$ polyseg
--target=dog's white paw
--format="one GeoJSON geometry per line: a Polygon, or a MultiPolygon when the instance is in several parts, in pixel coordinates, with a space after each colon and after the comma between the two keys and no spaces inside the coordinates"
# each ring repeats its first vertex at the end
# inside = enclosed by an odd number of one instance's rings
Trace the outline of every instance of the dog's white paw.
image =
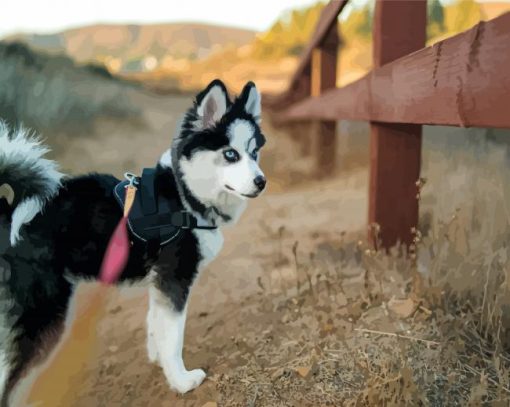
{"type": "Polygon", "coordinates": [[[147,352],[148,358],[151,363],[157,363],[159,358],[159,357],[156,345],[155,340],[152,333],[151,332],[148,336],[147,341],[147,352]]]}
{"type": "Polygon", "coordinates": [[[207,374],[201,369],[194,369],[194,370],[182,372],[179,376],[172,378],[169,384],[172,390],[182,394],[192,390],[199,386],[203,381],[207,374]]]}

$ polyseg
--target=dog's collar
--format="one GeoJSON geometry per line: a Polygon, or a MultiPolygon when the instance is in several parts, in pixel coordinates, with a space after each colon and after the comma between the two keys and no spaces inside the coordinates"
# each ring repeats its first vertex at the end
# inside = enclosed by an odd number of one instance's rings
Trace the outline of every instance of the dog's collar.
{"type": "Polygon", "coordinates": [[[127,180],[118,183],[114,188],[114,195],[119,205],[123,208],[125,197],[125,187],[130,184],[136,185],[137,189],[136,197],[128,218],[128,226],[133,236],[138,239],[153,246],[164,246],[177,238],[181,230],[190,229],[204,229],[208,230],[217,229],[217,225],[212,225],[196,217],[191,213],[185,210],[177,192],[173,197],[163,197],[158,192],[156,177],[157,172],[156,168],[145,168],[140,177],[126,173],[127,180]]]}

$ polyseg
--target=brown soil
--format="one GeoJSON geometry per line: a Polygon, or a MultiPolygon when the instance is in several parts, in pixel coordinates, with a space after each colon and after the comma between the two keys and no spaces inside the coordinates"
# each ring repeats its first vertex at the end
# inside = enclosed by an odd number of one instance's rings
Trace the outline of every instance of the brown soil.
{"type": "MultiPolygon", "coordinates": [[[[161,369],[147,361],[145,346],[145,316],[147,308],[146,290],[142,288],[123,288],[110,301],[98,327],[97,348],[99,352],[83,372],[82,387],[74,390],[78,406],[136,406],[153,405],[157,406],[202,405],[208,401],[218,401],[222,405],[243,404],[253,391],[248,382],[239,381],[246,373],[236,374],[236,369],[245,370],[249,364],[257,363],[270,377],[280,368],[286,368],[285,360],[299,342],[300,328],[287,326],[281,322],[286,311],[276,309],[279,296],[286,290],[295,291],[296,277],[290,259],[292,246],[297,239],[301,244],[300,250],[309,250],[320,242],[340,235],[339,231],[360,229],[364,223],[365,191],[358,186],[349,188],[342,180],[321,183],[319,190],[310,188],[285,194],[266,195],[252,202],[240,224],[226,232],[226,243],[222,254],[203,274],[195,285],[190,303],[185,344],[185,360],[188,368],[203,367],[208,373],[208,378],[200,388],[189,394],[180,397],[169,390],[161,369]],[[276,349],[264,351],[265,347],[274,347],[270,341],[289,342],[288,355],[274,358],[276,349]],[[228,383],[236,385],[235,394],[227,394],[222,388],[228,383]],[[349,213],[348,217],[337,215],[343,213],[349,213]],[[257,356],[250,354],[256,350],[257,356]]],[[[85,304],[91,288],[89,283],[79,290],[77,302],[85,304]]]]}
{"type": "MultiPolygon", "coordinates": [[[[124,287],[112,293],[98,325],[94,346],[96,353],[80,371],[79,386],[65,387],[78,406],[270,406],[499,405],[508,405],[510,393],[510,346],[501,339],[510,326],[502,310],[508,310],[510,258],[507,254],[508,221],[504,206],[494,206],[489,216],[477,202],[495,196],[493,184],[477,180],[475,166],[468,163],[470,184],[477,185],[477,190],[455,185],[458,202],[472,202],[472,212],[460,210],[446,222],[431,227],[429,236],[417,237],[419,261],[399,256],[398,249],[389,254],[375,252],[364,246],[367,170],[355,170],[326,181],[315,182],[300,176],[309,170],[309,158],[299,156],[289,139],[268,128],[270,134],[266,162],[273,188],[250,204],[239,224],[225,233],[225,249],[197,281],[192,294],[187,325],[184,358],[187,368],[205,368],[208,377],[198,389],[183,396],[171,393],[160,368],[148,362],[145,347],[146,288],[124,287]],[[477,222],[481,217],[500,220],[489,224],[477,222]],[[288,173],[296,174],[300,181],[289,182],[288,173]]],[[[92,167],[117,173],[151,164],[168,144],[168,128],[173,129],[177,115],[189,103],[185,96],[171,99],[137,96],[146,107],[147,128],[109,122],[98,123],[97,134],[87,139],[68,138],[55,152],[67,170],[79,172],[92,167]],[[127,150],[139,153],[128,158],[127,150]]],[[[86,305],[94,285],[82,284],[75,299],[77,310],[86,305]]],[[[453,184],[443,181],[451,169],[440,165],[447,160],[435,162],[437,181],[449,192],[453,184]]],[[[24,394],[37,369],[17,387],[17,394],[24,394]]],[[[449,196],[437,187],[434,196],[449,196]]]]}

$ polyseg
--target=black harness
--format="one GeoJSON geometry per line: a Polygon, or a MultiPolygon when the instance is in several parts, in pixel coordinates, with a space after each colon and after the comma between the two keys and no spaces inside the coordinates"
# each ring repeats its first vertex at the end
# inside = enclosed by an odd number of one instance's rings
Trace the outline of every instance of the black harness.
{"type": "Polygon", "coordinates": [[[114,195],[121,208],[124,208],[125,192],[125,187],[132,182],[137,188],[136,196],[128,217],[128,227],[132,236],[146,245],[150,258],[158,254],[161,248],[175,240],[183,229],[216,229],[216,226],[201,224],[195,216],[185,210],[178,196],[172,199],[159,196],[156,186],[156,168],[144,168],[141,177],[126,173],[128,179],[117,184],[114,188],[114,195]]]}

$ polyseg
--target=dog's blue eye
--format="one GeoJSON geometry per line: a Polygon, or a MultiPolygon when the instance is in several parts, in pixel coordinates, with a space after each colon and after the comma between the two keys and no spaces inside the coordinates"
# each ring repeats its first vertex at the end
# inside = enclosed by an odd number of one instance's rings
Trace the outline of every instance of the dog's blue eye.
{"type": "Polygon", "coordinates": [[[255,160],[257,159],[259,150],[258,149],[254,150],[251,154],[251,157],[255,160]]]}
{"type": "Polygon", "coordinates": [[[227,161],[232,163],[238,161],[239,161],[240,157],[236,150],[232,149],[230,149],[223,152],[224,157],[227,161]]]}

